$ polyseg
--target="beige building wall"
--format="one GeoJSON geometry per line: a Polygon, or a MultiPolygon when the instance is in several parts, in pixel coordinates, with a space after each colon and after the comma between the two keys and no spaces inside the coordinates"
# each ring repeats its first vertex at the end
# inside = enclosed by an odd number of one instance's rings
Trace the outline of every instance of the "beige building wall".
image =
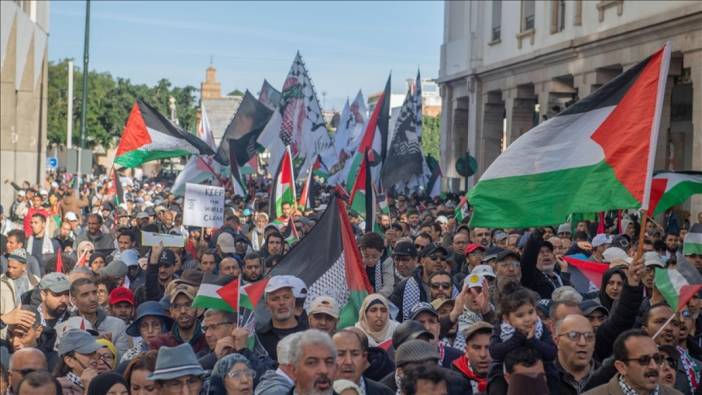
{"type": "Polygon", "coordinates": [[[4,180],[20,182],[27,180],[34,184],[41,182],[44,177],[47,140],[47,96],[48,63],[49,1],[1,1],[0,6],[0,141],[0,201],[7,208],[14,197],[14,190],[4,180]]]}

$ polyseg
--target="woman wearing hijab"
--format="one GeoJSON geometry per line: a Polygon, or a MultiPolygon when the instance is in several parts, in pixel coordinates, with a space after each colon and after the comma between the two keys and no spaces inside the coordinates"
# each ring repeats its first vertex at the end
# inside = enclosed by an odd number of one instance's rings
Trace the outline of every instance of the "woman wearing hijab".
{"type": "Polygon", "coordinates": [[[614,302],[620,298],[625,282],[627,281],[627,277],[624,271],[621,267],[616,267],[608,270],[604,273],[599,294],[600,303],[611,312],[614,302]]]}
{"type": "Polygon", "coordinates": [[[376,293],[367,296],[362,303],[359,313],[359,321],[354,325],[363,331],[368,336],[369,346],[375,347],[392,338],[392,335],[399,323],[391,319],[389,315],[389,302],[383,295],[376,293]]]}
{"type": "Polygon", "coordinates": [[[229,395],[251,395],[254,391],[254,380],[256,376],[256,372],[252,369],[248,359],[240,354],[232,353],[220,359],[215,365],[211,373],[207,394],[212,395],[226,394],[229,395]]]}
{"type": "Polygon", "coordinates": [[[100,373],[92,379],[89,384],[87,394],[123,395],[129,395],[129,393],[125,379],[121,376],[112,372],[100,373]]]}

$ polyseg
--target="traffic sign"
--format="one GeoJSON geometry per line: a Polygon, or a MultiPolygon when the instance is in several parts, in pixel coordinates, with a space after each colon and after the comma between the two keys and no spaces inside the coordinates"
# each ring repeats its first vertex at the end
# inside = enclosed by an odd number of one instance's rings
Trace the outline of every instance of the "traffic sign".
{"type": "Polygon", "coordinates": [[[47,168],[51,170],[56,170],[58,167],[58,158],[56,157],[47,157],[47,168]]]}

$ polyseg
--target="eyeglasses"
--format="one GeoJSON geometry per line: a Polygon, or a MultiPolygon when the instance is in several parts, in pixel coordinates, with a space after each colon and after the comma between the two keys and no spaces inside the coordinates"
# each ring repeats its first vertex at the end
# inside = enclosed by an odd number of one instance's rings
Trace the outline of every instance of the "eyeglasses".
{"type": "Polygon", "coordinates": [[[446,260],[446,257],[444,255],[440,254],[436,254],[434,255],[430,255],[429,258],[434,261],[441,260],[446,260]]]}
{"type": "Polygon", "coordinates": [[[502,268],[519,267],[520,265],[521,264],[517,261],[511,260],[507,261],[501,261],[497,263],[497,266],[502,268]]]}
{"type": "Polygon", "coordinates": [[[654,360],[657,365],[661,365],[667,357],[661,354],[654,354],[652,355],[644,355],[637,358],[632,358],[624,359],[624,362],[635,361],[641,366],[646,366],[650,365],[651,361],[654,360]]]}
{"type": "Polygon", "coordinates": [[[257,372],[252,369],[247,369],[243,370],[233,370],[227,373],[227,376],[234,379],[240,379],[244,377],[245,376],[249,378],[253,379],[256,377],[256,373],[257,372]]]}
{"type": "Polygon", "coordinates": [[[206,332],[210,329],[212,329],[213,330],[222,325],[231,325],[234,323],[230,322],[220,322],[218,323],[214,323],[210,325],[204,325],[200,328],[204,331],[202,332],[206,332]]]}
{"type": "Polygon", "coordinates": [[[445,289],[449,289],[451,288],[451,284],[449,283],[431,283],[431,285],[430,285],[432,289],[440,289],[438,288],[445,289]]]}
{"type": "Polygon", "coordinates": [[[665,356],[663,363],[667,364],[670,368],[675,369],[673,370],[677,369],[677,360],[674,358],[670,356],[665,356]]]}
{"type": "Polygon", "coordinates": [[[564,336],[568,338],[570,340],[576,342],[580,341],[581,338],[584,338],[587,343],[592,343],[595,339],[595,334],[592,332],[584,332],[571,331],[561,334],[557,335],[560,337],[564,336]]]}

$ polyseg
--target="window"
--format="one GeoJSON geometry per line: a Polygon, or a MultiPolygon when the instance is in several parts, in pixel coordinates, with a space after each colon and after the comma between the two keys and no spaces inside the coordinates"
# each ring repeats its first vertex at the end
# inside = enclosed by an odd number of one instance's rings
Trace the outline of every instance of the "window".
{"type": "Polygon", "coordinates": [[[522,15],[521,30],[522,32],[534,29],[535,7],[535,0],[522,0],[522,15]]]}
{"type": "Polygon", "coordinates": [[[492,5],[492,27],[491,42],[498,42],[501,38],[501,22],[502,0],[493,0],[492,5]]]}
{"type": "Polygon", "coordinates": [[[565,27],[565,7],[566,5],[565,0],[555,0],[551,2],[551,19],[550,30],[551,34],[557,33],[563,31],[565,27]]]}

